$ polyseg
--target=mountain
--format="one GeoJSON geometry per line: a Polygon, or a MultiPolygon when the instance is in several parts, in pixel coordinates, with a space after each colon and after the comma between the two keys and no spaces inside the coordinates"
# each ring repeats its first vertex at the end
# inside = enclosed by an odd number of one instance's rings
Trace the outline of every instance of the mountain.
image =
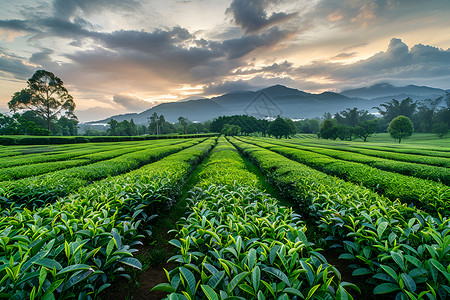
{"type": "Polygon", "coordinates": [[[367,87],[343,91],[339,93],[348,97],[353,97],[369,99],[381,99],[390,98],[389,101],[393,98],[400,100],[409,97],[413,98],[415,100],[422,100],[428,98],[436,98],[445,94],[445,90],[423,86],[410,85],[402,87],[396,87],[390,84],[386,83],[382,83],[367,87]]]}
{"type": "Polygon", "coordinates": [[[203,121],[210,120],[223,115],[240,115],[244,114],[253,115],[259,118],[274,117],[278,115],[294,119],[320,117],[326,112],[332,113],[355,107],[373,111],[373,107],[386,102],[394,98],[401,100],[407,97],[411,97],[415,100],[421,100],[427,98],[436,98],[445,94],[444,90],[427,87],[414,86],[396,87],[389,84],[378,84],[371,87],[347,90],[340,93],[328,92],[317,94],[309,93],[281,85],[276,85],[257,91],[238,91],[211,98],[203,98],[195,100],[180,101],[160,104],[141,113],[118,115],[102,120],[86,123],[90,124],[105,124],[112,119],[120,121],[133,119],[136,124],[148,124],[148,118],[155,112],[163,115],[168,122],[177,122],[178,117],[182,116],[192,121],[203,121]]]}

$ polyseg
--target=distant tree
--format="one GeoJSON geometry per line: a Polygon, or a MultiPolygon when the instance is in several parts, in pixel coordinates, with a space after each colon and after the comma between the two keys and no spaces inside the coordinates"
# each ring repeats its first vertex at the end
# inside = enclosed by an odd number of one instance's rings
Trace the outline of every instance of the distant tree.
{"type": "Polygon", "coordinates": [[[444,123],[435,123],[432,128],[433,132],[434,133],[440,138],[442,139],[448,132],[448,124],[444,123]]]}
{"type": "Polygon", "coordinates": [[[61,116],[57,122],[59,126],[60,127],[61,127],[63,131],[62,134],[65,136],[74,136],[78,134],[78,121],[75,119],[70,119],[63,116],[61,116]]]}
{"type": "Polygon", "coordinates": [[[241,130],[241,128],[239,126],[235,125],[225,124],[223,127],[222,132],[224,135],[229,136],[235,136],[240,134],[241,130]]]}
{"type": "Polygon", "coordinates": [[[337,124],[337,134],[338,138],[344,141],[349,140],[347,141],[351,141],[352,139],[353,131],[353,127],[346,125],[341,124],[337,124]]]}
{"type": "Polygon", "coordinates": [[[292,120],[288,121],[288,120],[283,118],[278,115],[276,119],[269,124],[267,129],[267,133],[274,136],[278,139],[282,137],[283,136],[287,137],[292,134],[295,133],[295,124],[293,124],[292,120]]]}
{"type": "Polygon", "coordinates": [[[194,134],[203,133],[208,131],[206,127],[201,123],[197,122],[193,123],[190,123],[187,128],[187,133],[190,134],[194,134]]]}
{"type": "Polygon", "coordinates": [[[178,121],[181,126],[182,126],[184,130],[184,134],[188,134],[187,133],[188,120],[185,118],[181,116],[179,118],[178,116],[178,121]]]}
{"type": "Polygon", "coordinates": [[[359,110],[355,107],[352,109],[348,108],[345,110],[335,114],[333,119],[336,119],[337,123],[340,124],[346,125],[351,127],[355,127],[361,122],[374,119],[376,118],[375,116],[371,114],[366,110],[359,110]]]}
{"type": "Polygon", "coordinates": [[[99,129],[87,128],[84,133],[85,136],[101,136],[105,135],[105,132],[99,129]]]}
{"type": "Polygon", "coordinates": [[[414,129],[413,125],[411,121],[408,117],[400,115],[393,119],[390,123],[388,129],[389,134],[395,139],[398,139],[400,144],[402,139],[402,138],[407,137],[412,135],[414,131],[414,129]]]}
{"type": "Polygon", "coordinates": [[[52,122],[58,115],[64,112],[67,117],[77,119],[74,114],[75,104],[72,97],[64,86],[63,81],[50,72],[43,70],[37,70],[34,74],[27,82],[28,83],[28,87],[14,94],[8,105],[11,110],[15,112],[19,110],[27,109],[33,111],[42,117],[46,122],[48,131],[50,131],[52,122]]]}
{"type": "Polygon", "coordinates": [[[327,112],[323,114],[322,119],[327,120],[328,119],[332,119],[332,114],[329,112],[327,112]]]}
{"type": "Polygon", "coordinates": [[[412,121],[415,126],[415,130],[421,132],[432,132],[432,127],[435,120],[435,115],[438,110],[438,107],[441,102],[443,102],[443,96],[433,99],[426,99],[422,101],[417,103],[417,111],[413,117],[412,121]]]}
{"type": "Polygon", "coordinates": [[[132,117],[129,124],[129,130],[130,136],[134,136],[138,135],[136,123],[135,125],[134,121],[132,117]]]}
{"type": "Polygon", "coordinates": [[[320,123],[318,119],[306,119],[302,120],[299,120],[294,122],[296,126],[296,131],[299,133],[314,133],[314,134],[318,133],[320,125],[320,123]]]}
{"type": "Polygon", "coordinates": [[[119,126],[119,122],[113,119],[112,119],[107,123],[110,127],[107,131],[107,135],[114,136],[116,136],[120,133],[118,132],[119,126]]]}
{"type": "Polygon", "coordinates": [[[157,113],[155,112],[148,118],[150,121],[149,130],[153,132],[155,133],[153,134],[159,135],[159,117],[157,113]]]}
{"type": "Polygon", "coordinates": [[[384,118],[387,123],[391,122],[394,118],[401,115],[406,117],[411,118],[415,112],[417,107],[417,103],[412,100],[409,97],[400,101],[393,99],[385,104],[381,104],[379,107],[375,107],[378,111],[384,118]]]}
{"type": "Polygon", "coordinates": [[[260,119],[257,124],[258,126],[258,132],[261,132],[261,134],[264,138],[266,136],[267,130],[270,123],[268,120],[264,119],[260,119]]]}
{"type": "Polygon", "coordinates": [[[373,119],[375,120],[368,121],[364,121],[360,123],[356,126],[354,130],[354,134],[359,138],[363,139],[364,142],[366,142],[368,137],[369,137],[377,131],[379,127],[379,119],[373,119]]]}
{"type": "Polygon", "coordinates": [[[237,125],[241,128],[241,132],[245,135],[249,135],[252,133],[261,132],[266,129],[260,126],[265,125],[259,121],[261,121],[252,116],[244,115],[235,115],[231,116],[221,116],[215,119],[211,122],[209,130],[212,132],[221,132],[225,124],[233,125],[237,125]]]}
{"type": "Polygon", "coordinates": [[[318,135],[320,138],[327,139],[331,139],[335,140],[338,136],[338,128],[337,123],[335,119],[325,119],[320,126],[319,132],[318,135]]]}

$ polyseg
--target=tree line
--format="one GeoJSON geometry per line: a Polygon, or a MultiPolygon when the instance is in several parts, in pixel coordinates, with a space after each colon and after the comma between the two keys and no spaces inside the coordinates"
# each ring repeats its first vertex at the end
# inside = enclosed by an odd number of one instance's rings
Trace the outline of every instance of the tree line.
{"type": "Polygon", "coordinates": [[[373,133],[380,132],[389,132],[391,136],[401,142],[401,139],[412,134],[414,132],[431,133],[435,133],[438,137],[442,138],[447,134],[450,127],[450,94],[448,91],[445,96],[439,97],[435,99],[428,99],[421,101],[415,101],[409,97],[400,101],[393,99],[375,108],[381,117],[377,117],[365,110],[352,109],[348,108],[333,115],[329,113],[324,114],[324,119],[317,133],[319,138],[330,139],[352,140],[354,137],[363,139],[365,142],[373,133]]]}

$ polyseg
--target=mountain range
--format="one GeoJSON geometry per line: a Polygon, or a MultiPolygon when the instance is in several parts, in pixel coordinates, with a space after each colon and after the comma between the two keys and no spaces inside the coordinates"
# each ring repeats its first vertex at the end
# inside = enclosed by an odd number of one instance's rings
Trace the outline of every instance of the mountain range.
{"type": "Polygon", "coordinates": [[[267,118],[280,116],[296,119],[319,117],[326,112],[332,113],[355,107],[375,112],[374,107],[394,99],[400,100],[410,97],[415,100],[433,99],[444,95],[450,91],[431,87],[410,85],[399,88],[387,83],[381,83],[368,87],[346,90],[339,93],[331,92],[325,92],[318,94],[309,93],[281,85],[276,85],[257,91],[239,91],[227,93],[218,97],[163,103],[139,113],[132,113],[112,116],[103,120],[93,121],[85,124],[105,124],[112,119],[120,121],[133,119],[136,124],[148,124],[148,118],[155,112],[159,115],[164,115],[166,121],[177,122],[178,117],[182,116],[192,121],[203,121],[210,120],[223,115],[240,115],[244,114],[253,115],[259,118],[267,118]]]}

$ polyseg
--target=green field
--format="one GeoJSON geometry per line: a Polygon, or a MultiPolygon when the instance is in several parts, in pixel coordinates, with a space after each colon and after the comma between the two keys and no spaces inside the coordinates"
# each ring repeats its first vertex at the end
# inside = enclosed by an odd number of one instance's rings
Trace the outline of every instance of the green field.
{"type": "Polygon", "coordinates": [[[373,135],[366,143],[322,140],[313,135],[300,134],[290,140],[255,137],[209,137],[52,145],[20,145],[0,146],[0,297],[15,299],[234,299],[416,299],[450,299],[450,140],[424,134],[415,134],[398,145],[384,134],[373,135]]]}

